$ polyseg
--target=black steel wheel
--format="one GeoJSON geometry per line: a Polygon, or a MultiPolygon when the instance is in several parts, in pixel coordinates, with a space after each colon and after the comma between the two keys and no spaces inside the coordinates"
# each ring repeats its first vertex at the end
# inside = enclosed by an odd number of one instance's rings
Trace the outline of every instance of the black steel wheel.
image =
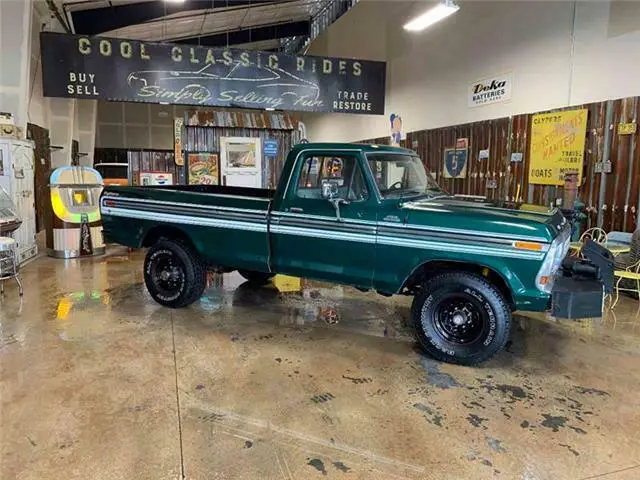
{"type": "Polygon", "coordinates": [[[171,308],[179,308],[187,306],[200,298],[206,284],[206,270],[203,263],[195,252],[187,245],[179,241],[161,239],[148,250],[145,260],[144,271],[145,283],[149,292],[156,302],[171,308]]]}
{"type": "Polygon", "coordinates": [[[476,298],[465,292],[448,294],[439,301],[435,307],[435,327],[439,334],[445,339],[450,342],[461,345],[469,345],[474,343],[481,339],[486,332],[490,325],[490,320],[488,314],[482,307],[476,298]]]}
{"type": "Polygon", "coordinates": [[[478,364],[490,358],[502,349],[508,339],[511,319],[511,311],[502,293],[483,277],[465,272],[450,272],[429,279],[414,299],[412,307],[412,315],[418,339],[424,350],[436,359],[447,362],[468,365],[478,364]]]}

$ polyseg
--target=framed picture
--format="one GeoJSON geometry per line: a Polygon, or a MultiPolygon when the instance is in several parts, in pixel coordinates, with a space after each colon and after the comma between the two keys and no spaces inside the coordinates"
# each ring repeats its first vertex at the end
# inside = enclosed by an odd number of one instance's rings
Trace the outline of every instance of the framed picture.
{"type": "Polygon", "coordinates": [[[219,156],[217,152],[191,152],[187,154],[188,184],[193,185],[219,185],[219,156]]]}
{"type": "Polygon", "coordinates": [[[223,184],[227,186],[236,186],[258,188],[262,187],[262,140],[258,137],[220,137],[221,166],[221,173],[223,180],[223,184]]]}

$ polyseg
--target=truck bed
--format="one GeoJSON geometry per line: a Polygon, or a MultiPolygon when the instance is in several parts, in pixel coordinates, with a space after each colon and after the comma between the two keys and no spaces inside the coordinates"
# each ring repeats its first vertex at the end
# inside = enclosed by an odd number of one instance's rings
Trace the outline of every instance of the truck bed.
{"type": "Polygon", "coordinates": [[[166,235],[168,227],[175,234],[184,234],[208,263],[230,267],[264,271],[268,270],[269,245],[268,240],[268,213],[275,190],[221,186],[190,185],[186,186],[105,187],[100,202],[105,240],[136,248],[150,245],[158,234],[166,235]]]}

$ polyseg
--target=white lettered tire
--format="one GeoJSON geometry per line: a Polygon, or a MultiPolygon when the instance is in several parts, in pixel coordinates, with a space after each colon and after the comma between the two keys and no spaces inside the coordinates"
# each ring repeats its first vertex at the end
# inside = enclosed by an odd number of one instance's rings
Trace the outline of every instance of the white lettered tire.
{"type": "Polygon", "coordinates": [[[466,272],[449,272],[434,277],[426,281],[415,297],[412,306],[412,317],[418,340],[425,351],[440,361],[465,365],[474,365],[487,360],[500,351],[508,340],[511,321],[511,311],[502,293],[482,276],[466,272]]]}
{"type": "Polygon", "coordinates": [[[147,252],[144,264],[144,278],[147,289],[156,302],[170,308],[179,308],[186,307],[200,298],[206,286],[206,267],[196,252],[186,244],[178,240],[159,239],[147,252]]]}

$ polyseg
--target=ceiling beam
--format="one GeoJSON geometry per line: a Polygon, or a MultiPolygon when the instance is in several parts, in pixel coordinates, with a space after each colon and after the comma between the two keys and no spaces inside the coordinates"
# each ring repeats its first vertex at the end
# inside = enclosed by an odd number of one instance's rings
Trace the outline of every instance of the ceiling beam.
{"type": "Polygon", "coordinates": [[[277,3],[277,0],[186,0],[182,3],[174,3],[161,0],[150,1],[150,2],[114,5],[105,7],[71,12],[76,33],[86,35],[97,35],[114,30],[158,19],[168,15],[189,11],[202,10],[214,8],[239,7],[247,7],[260,6],[271,3],[277,3]]]}
{"type": "Polygon", "coordinates": [[[297,36],[309,35],[310,31],[310,21],[301,21],[282,24],[264,26],[248,29],[237,30],[211,35],[207,35],[199,37],[191,37],[172,41],[175,43],[182,43],[214,47],[247,43],[297,36]]]}

